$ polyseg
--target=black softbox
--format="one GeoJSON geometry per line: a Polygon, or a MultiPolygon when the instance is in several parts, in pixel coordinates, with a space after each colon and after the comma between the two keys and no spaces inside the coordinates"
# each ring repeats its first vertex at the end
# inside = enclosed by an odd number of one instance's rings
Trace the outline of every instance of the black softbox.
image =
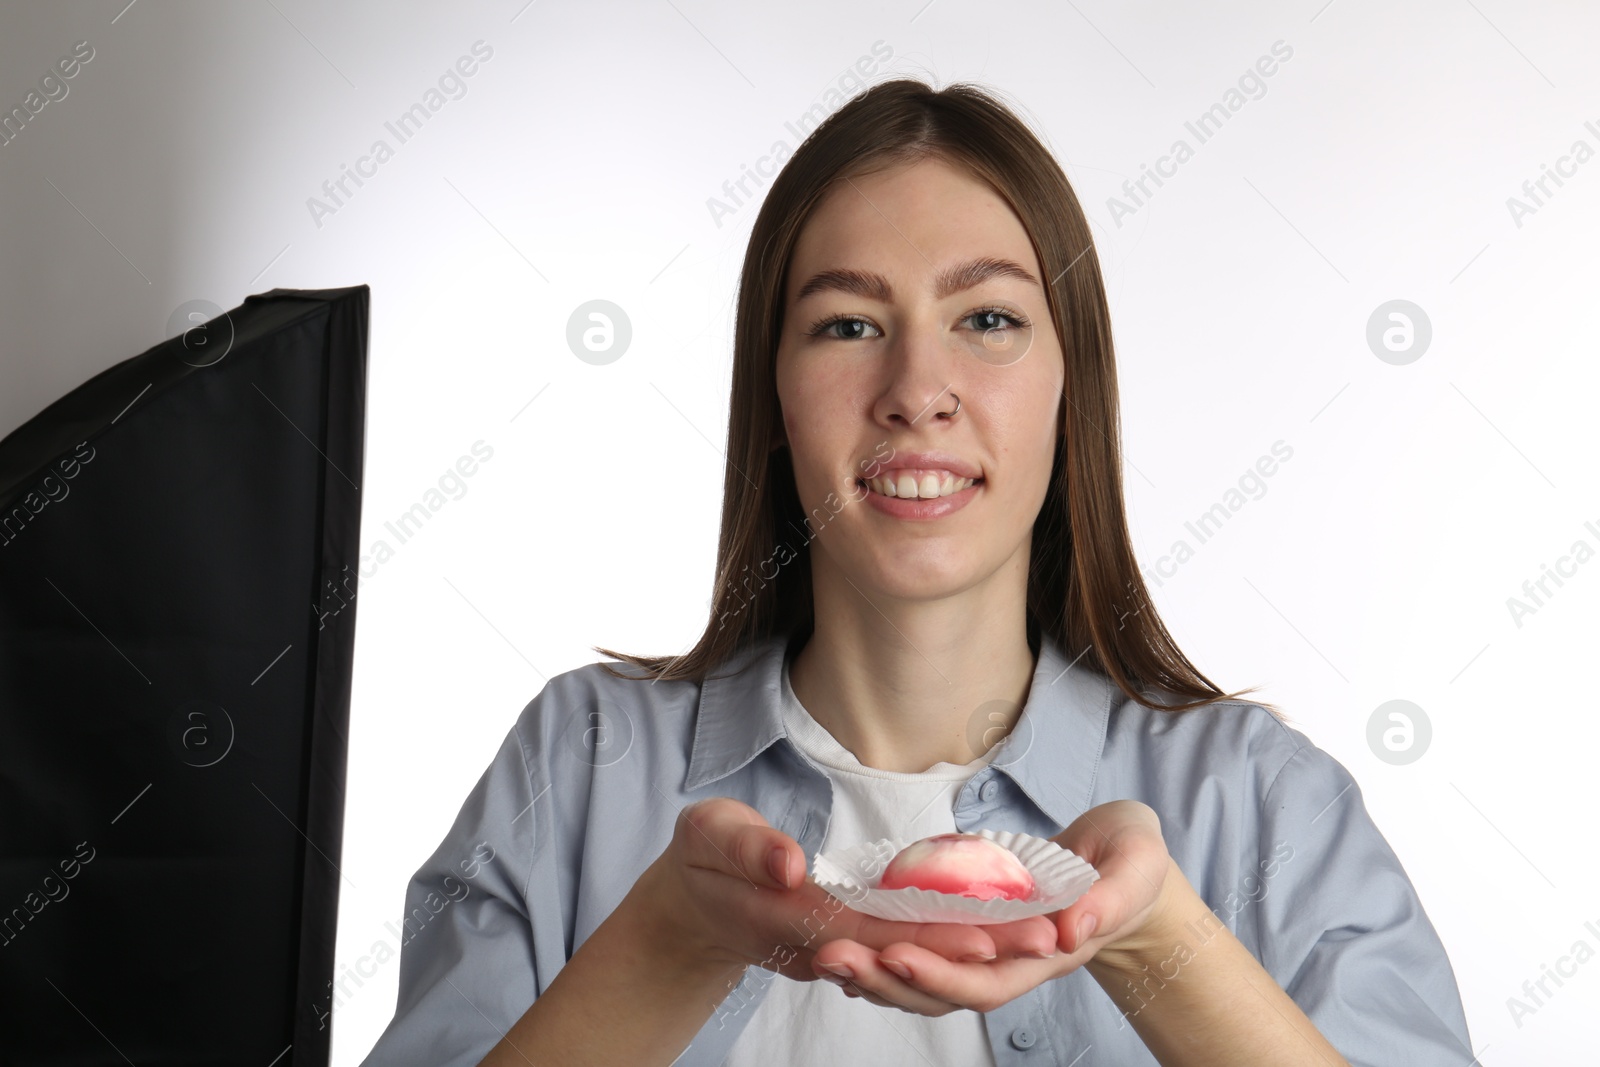
{"type": "Polygon", "coordinates": [[[276,1065],[326,1064],[343,810],[363,458],[368,287],[313,291],[275,289],[95,376],[0,441],[0,1055],[5,1064],[276,1065]]]}

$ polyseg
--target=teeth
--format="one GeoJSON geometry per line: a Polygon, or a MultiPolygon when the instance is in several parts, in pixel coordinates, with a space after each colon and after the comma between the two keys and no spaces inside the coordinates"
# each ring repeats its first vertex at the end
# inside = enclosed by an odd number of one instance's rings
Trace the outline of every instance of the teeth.
{"type": "Polygon", "coordinates": [[[918,477],[910,472],[901,472],[895,477],[882,476],[865,480],[872,491],[891,497],[922,499],[947,496],[972,486],[978,479],[968,478],[957,478],[948,473],[924,472],[918,477]]]}

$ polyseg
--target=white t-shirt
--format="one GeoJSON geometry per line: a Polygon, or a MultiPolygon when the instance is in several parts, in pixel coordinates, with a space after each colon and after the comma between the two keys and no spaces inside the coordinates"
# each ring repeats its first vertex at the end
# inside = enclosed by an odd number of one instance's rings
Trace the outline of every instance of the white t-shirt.
{"type": "MultiPolygon", "coordinates": [[[[847,998],[842,989],[824,980],[801,982],[773,973],[769,991],[731,1049],[722,1067],[804,1067],[858,1063],[928,1067],[992,1067],[995,1063],[982,1014],[964,1009],[935,1018],[874,1004],[864,998],[847,998]]],[[[782,668],[782,709],[788,735],[804,756],[830,777],[833,789],[832,809],[821,851],[826,852],[886,837],[910,841],[940,833],[956,832],[953,809],[959,789],[992,759],[998,746],[964,766],[941,761],[922,773],[898,773],[864,766],[804,709],[792,691],[787,659],[782,668]]]]}

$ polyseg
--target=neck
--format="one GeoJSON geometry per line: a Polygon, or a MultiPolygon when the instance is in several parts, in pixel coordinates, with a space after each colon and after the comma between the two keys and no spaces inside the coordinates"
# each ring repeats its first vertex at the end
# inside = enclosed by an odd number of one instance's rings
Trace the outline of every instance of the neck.
{"type": "Polygon", "coordinates": [[[902,600],[858,586],[820,565],[813,573],[815,628],[790,664],[790,682],[801,705],[866,767],[917,774],[942,761],[959,765],[974,761],[1006,736],[1017,722],[1031,686],[1037,656],[1028,643],[1025,606],[1026,569],[997,573],[991,580],[938,600],[902,600]]]}

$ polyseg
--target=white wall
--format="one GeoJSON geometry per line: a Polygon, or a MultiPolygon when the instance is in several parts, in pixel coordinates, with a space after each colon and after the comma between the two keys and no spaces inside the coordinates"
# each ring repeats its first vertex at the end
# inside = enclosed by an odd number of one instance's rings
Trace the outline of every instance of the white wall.
{"type": "MultiPolygon", "coordinates": [[[[371,375],[363,544],[370,545],[479,440],[494,450],[466,490],[361,584],[338,960],[352,966],[400,915],[404,882],[441,837],[518,712],[549,676],[597,659],[590,645],[672,654],[699,633],[714,559],[735,283],[753,203],[716,225],[706,201],[792,133],[786,128],[880,40],[895,56],[878,70],[998,86],[1043,129],[1095,223],[1116,322],[1132,522],[1148,567],[1184,538],[1197,552],[1156,590],[1162,616],[1203,671],[1228,689],[1257,684],[1352,771],[1452,953],[1476,1046],[1496,1065],[1570,1062],[1589,1045],[1600,963],[1584,965],[1520,1020],[1507,1003],[1600,925],[1592,834],[1596,699],[1582,676],[1596,648],[1600,563],[1584,563],[1531,614],[1515,620],[1507,602],[1580,541],[1600,548],[1591,410],[1596,389],[1600,161],[1588,160],[1519,222],[1507,202],[1580,142],[1600,150],[1599,12],[1582,3],[1236,4],[1203,12],[1190,6],[834,2],[767,9],[701,0],[597,6],[543,2],[213,4],[102,0],[0,8],[0,106],[8,110],[83,39],[95,55],[0,155],[0,435],[94,373],[169,336],[173,311],[195,299],[226,308],[270,287],[372,286],[371,375]],[[1107,200],[1160,156],[1278,40],[1293,54],[1151,199],[1117,224],[1107,200]],[[605,367],[579,361],[564,341],[569,315],[592,298],[619,304],[634,328],[630,350],[605,367]],[[1405,366],[1381,361],[1365,340],[1369,316],[1395,298],[1415,302],[1431,321],[1431,347],[1405,366]],[[1422,759],[1394,766],[1368,746],[1368,719],[1393,698],[1424,708],[1433,738],[1422,759]],[[1184,529],[1281,440],[1293,455],[1207,544],[1184,529]],[[481,40],[493,53],[408,143],[384,128],[481,40]],[[307,202],[383,138],[395,151],[335,213],[315,220],[307,202]]],[[[391,961],[344,999],[335,1017],[335,1064],[357,1064],[393,1012],[399,963],[391,961]]]]}

